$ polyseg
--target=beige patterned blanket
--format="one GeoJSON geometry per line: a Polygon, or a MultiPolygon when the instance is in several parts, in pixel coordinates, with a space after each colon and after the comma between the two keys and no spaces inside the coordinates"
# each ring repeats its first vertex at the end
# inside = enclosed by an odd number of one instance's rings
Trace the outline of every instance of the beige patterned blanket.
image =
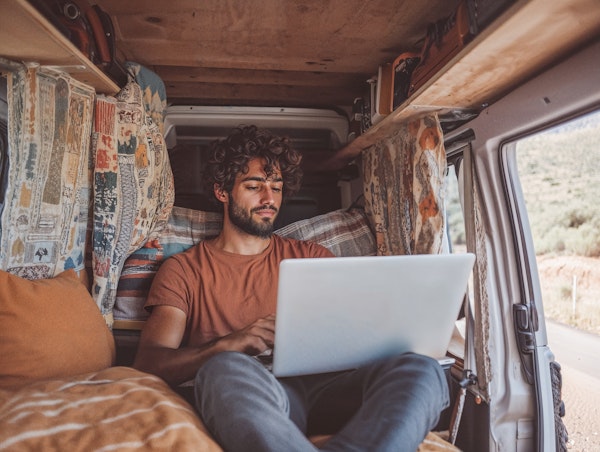
{"type": "Polygon", "coordinates": [[[15,451],[139,451],[144,450],[195,451],[220,451],[219,446],[212,440],[191,406],[176,394],[159,378],[125,367],[113,367],[102,371],[69,378],[39,382],[15,391],[0,390],[0,450],[15,451]]]}

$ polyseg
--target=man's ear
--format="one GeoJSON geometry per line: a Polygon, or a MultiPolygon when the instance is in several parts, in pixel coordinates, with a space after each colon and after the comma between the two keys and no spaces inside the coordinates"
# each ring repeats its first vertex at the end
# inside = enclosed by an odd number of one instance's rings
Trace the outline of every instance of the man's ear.
{"type": "Polygon", "coordinates": [[[213,189],[214,187],[214,192],[215,196],[219,201],[223,203],[227,202],[229,198],[228,195],[227,191],[223,189],[223,187],[215,183],[213,189]]]}

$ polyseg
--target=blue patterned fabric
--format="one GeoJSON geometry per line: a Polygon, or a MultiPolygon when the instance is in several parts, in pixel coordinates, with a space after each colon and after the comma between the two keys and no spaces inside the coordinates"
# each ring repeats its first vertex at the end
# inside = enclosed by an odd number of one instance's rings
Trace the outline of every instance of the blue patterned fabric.
{"type": "Polygon", "coordinates": [[[156,73],[138,63],[132,62],[126,62],[125,65],[131,77],[135,80],[142,90],[142,100],[147,113],[159,127],[160,131],[164,134],[164,119],[167,102],[166,89],[163,81],[156,73]]]}
{"type": "Polygon", "coordinates": [[[174,202],[174,184],[167,150],[162,133],[143,107],[141,87],[134,81],[130,81],[115,98],[103,96],[97,98],[92,148],[95,159],[92,267],[93,278],[92,295],[110,327],[113,320],[113,309],[119,277],[126,258],[149,240],[153,240],[167,223],[174,202]]]}

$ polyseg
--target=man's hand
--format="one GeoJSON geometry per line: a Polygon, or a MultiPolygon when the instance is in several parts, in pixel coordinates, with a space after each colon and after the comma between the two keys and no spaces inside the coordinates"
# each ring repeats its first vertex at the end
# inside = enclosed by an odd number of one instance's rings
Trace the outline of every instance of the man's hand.
{"type": "Polygon", "coordinates": [[[261,353],[268,349],[272,348],[274,343],[275,327],[275,315],[270,315],[260,319],[240,330],[223,337],[218,340],[218,347],[224,350],[241,352],[253,356],[261,353]]]}
{"type": "Polygon", "coordinates": [[[180,347],[185,330],[186,316],[183,311],[172,306],[160,306],[155,306],[142,332],[134,365],[137,369],[160,376],[171,385],[177,385],[183,382],[193,379],[199,367],[208,359],[218,353],[225,351],[237,351],[251,355],[257,355],[272,347],[274,340],[275,316],[271,315],[257,320],[243,329],[198,347],[180,347]]]}

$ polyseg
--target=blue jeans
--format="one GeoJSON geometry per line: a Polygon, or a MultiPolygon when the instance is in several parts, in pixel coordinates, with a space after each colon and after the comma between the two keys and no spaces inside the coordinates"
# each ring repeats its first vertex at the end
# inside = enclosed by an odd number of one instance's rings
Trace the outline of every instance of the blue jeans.
{"type": "Polygon", "coordinates": [[[322,448],[328,451],[415,451],[426,435],[437,423],[440,412],[449,405],[448,385],[443,370],[436,360],[418,354],[405,354],[351,371],[277,379],[254,358],[238,352],[224,352],[208,360],[198,371],[195,380],[195,395],[197,408],[203,421],[218,443],[227,451],[316,451],[315,447],[306,437],[307,420],[310,410],[318,404],[319,400],[334,395],[346,395],[357,400],[345,415],[348,421],[322,448]]]}

